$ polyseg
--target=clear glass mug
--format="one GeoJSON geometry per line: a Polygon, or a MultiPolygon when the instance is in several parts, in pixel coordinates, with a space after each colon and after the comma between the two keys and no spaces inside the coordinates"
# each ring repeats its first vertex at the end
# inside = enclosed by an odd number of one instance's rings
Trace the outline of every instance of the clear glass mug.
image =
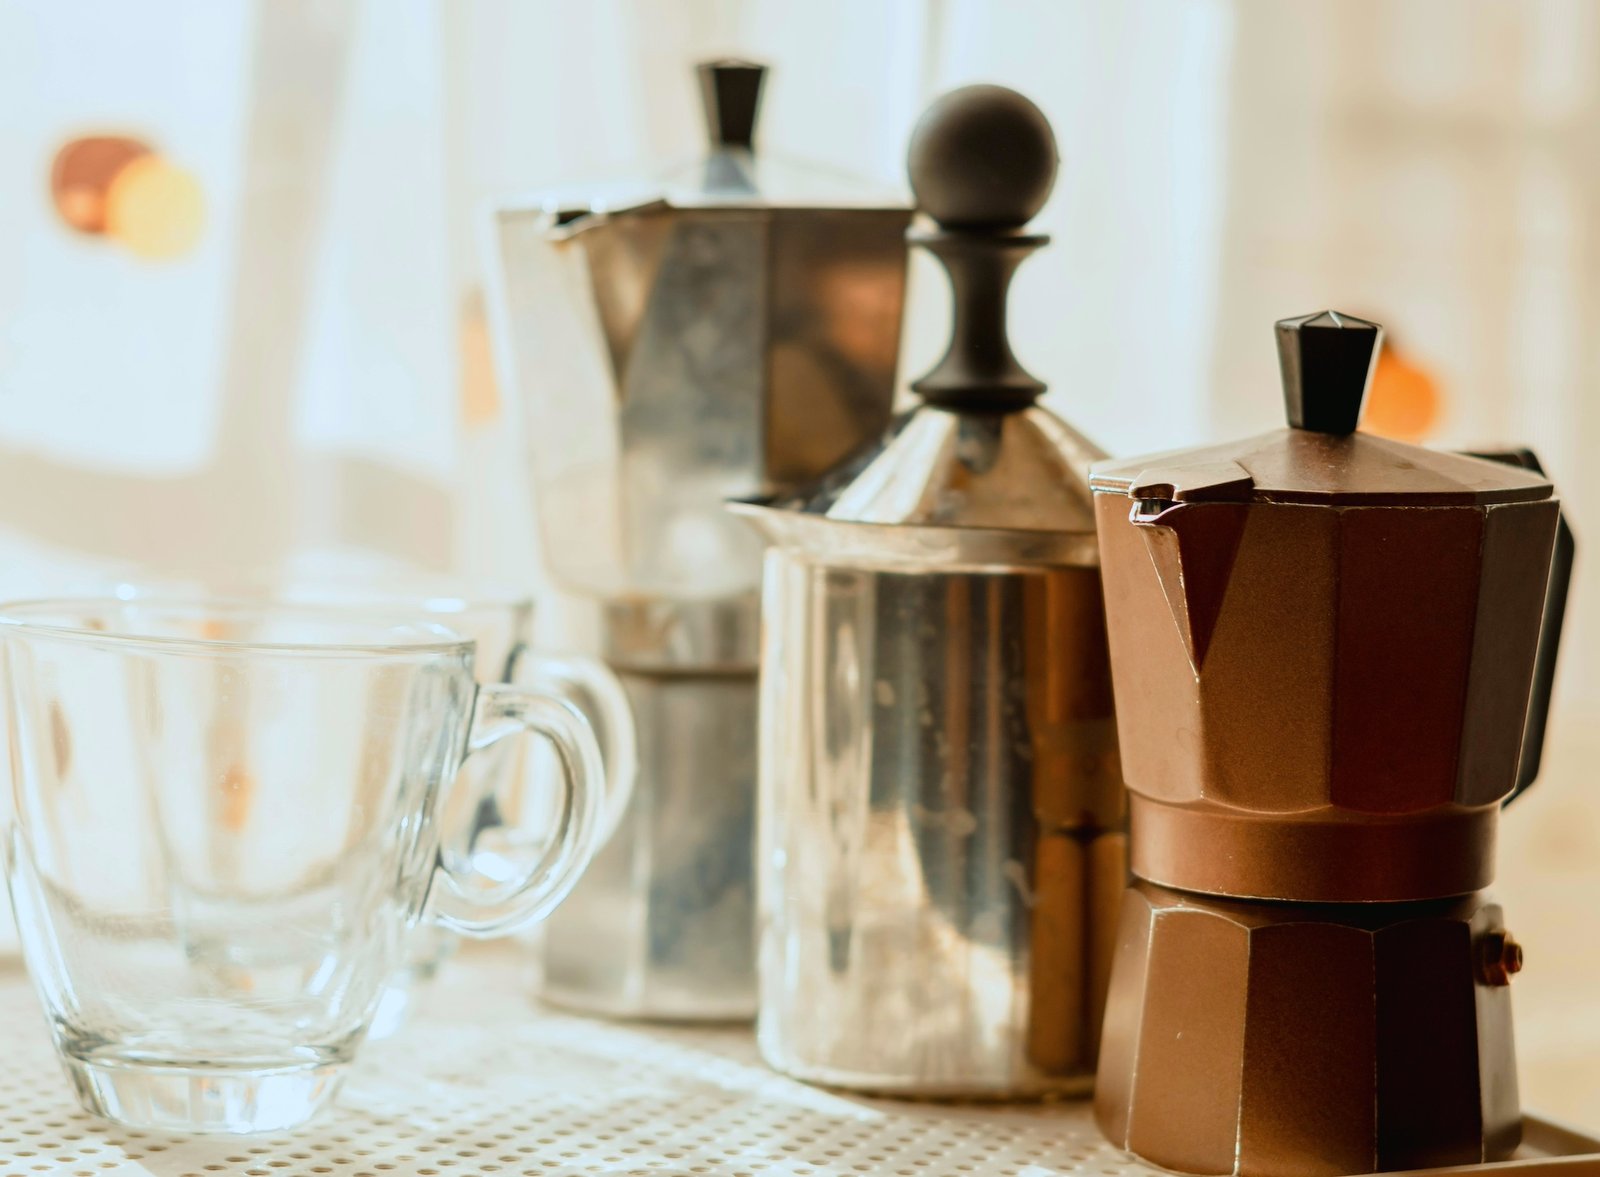
{"type": "MultiPolygon", "coordinates": [[[[637,752],[631,705],[619,680],[601,661],[583,656],[533,651],[534,601],[511,589],[398,570],[301,574],[261,570],[231,573],[224,579],[196,574],[142,574],[115,586],[118,599],[203,600],[308,605],[366,616],[408,617],[442,625],[476,644],[475,674],[480,683],[518,683],[560,695],[579,708],[597,735],[606,781],[600,844],[607,842],[628,805],[637,773],[637,752]]],[[[460,820],[477,823],[480,852],[489,857],[491,844],[507,862],[486,864],[503,871],[519,870],[516,831],[525,825],[517,815],[531,794],[538,798],[542,777],[559,767],[550,749],[521,742],[484,751],[464,765],[448,802],[460,820]]],[[[417,984],[431,979],[458,943],[458,937],[434,920],[418,924],[404,961],[383,996],[368,1035],[375,1039],[393,1034],[404,1021],[417,984]]]]}
{"type": "Polygon", "coordinates": [[[441,625],[306,606],[257,606],[112,600],[21,603],[0,607],[14,802],[3,854],[24,953],[70,1079],[89,1111],[137,1127],[186,1131],[276,1131],[304,1122],[331,1100],[426,909],[443,927],[474,938],[508,934],[548,914],[570,889],[598,847],[602,801],[600,753],[589,725],[567,699],[550,690],[473,682],[474,644],[441,625]],[[481,824],[459,818],[483,798],[452,803],[462,762],[526,733],[555,748],[561,769],[548,777],[550,804],[522,806],[518,845],[541,850],[515,878],[484,866],[507,861],[480,845],[481,824]]]}
{"type": "MultiPolygon", "coordinates": [[[[349,610],[398,609],[433,619],[477,644],[476,676],[481,683],[512,683],[561,697],[576,706],[594,731],[600,747],[605,786],[598,846],[606,844],[628,806],[637,772],[637,753],[631,706],[619,681],[600,661],[582,656],[537,652],[532,649],[534,604],[526,597],[446,596],[395,598],[336,594],[326,589],[297,591],[294,599],[318,599],[349,610]]],[[[503,873],[517,873],[528,855],[521,832],[528,827],[521,810],[542,798],[544,777],[560,768],[551,748],[523,742],[489,749],[464,764],[448,804],[462,828],[471,828],[484,865],[503,873]]],[[[404,966],[390,984],[370,1033],[374,1038],[390,1035],[403,1021],[414,984],[432,977],[459,939],[444,924],[425,920],[413,935],[404,966]]]]}

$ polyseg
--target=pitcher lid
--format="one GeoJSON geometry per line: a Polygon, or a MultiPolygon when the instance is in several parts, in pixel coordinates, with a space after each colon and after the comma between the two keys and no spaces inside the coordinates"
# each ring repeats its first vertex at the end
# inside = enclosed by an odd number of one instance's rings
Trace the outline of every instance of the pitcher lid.
{"type": "Polygon", "coordinates": [[[883,439],[807,489],[764,505],[845,522],[901,526],[1093,533],[1095,523],[1087,470],[1105,453],[1054,414],[1039,407],[1004,414],[978,414],[921,406],[899,417],[883,439]]]}
{"type": "Polygon", "coordinates": [[[803,492],[766,505],[843,522],[918,527],[1093,534],[1095,524],[1087,470],[1104,452],[1060,418],[1034,403],[1046,387],[1017,362],[1006,334],[1006,299],[1012,273],[1047,237],[1024,229],[1050,196],[1058,165],[1056,145],[1046,116],[1027,98],[1001,86],[974,85],[948,93],[929,106],[912,134],[907,167],[918,207],[937,227],[911,230],[910,241],[936,255],[950,276],[952,293],[951,343],[938,365],[910,386],[925,402],[898,419],[884,438],[803,492]]]}
{"type": "Polygon", "coordinates": [[[1552,495],[1552,484],[1528,469],[1465,454],[1438,451],[1357,431],[1357,423],[1382,339],[1381,326],[1332,310],[1277,322],[1276,328],[1288,428],[1237,441],[1096,464],[1090,482],[1093,490],[1158,500],[1308,503],[1340,506],[1395,504],[1419,506],[1481,505],[1544,499],[1552,495]]]}

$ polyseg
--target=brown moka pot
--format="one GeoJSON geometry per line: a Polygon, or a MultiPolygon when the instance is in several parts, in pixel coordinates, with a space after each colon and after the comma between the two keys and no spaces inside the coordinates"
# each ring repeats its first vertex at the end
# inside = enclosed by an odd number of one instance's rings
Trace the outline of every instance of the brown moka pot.
{"type": "Polygon", "coordinates": [[[1521,960],[1495,906],[1476,893],[1491,882],[1498,809],[1536,774],[1572,546],[1551,487],[1528,454],[1479,457],[1436,452],[1355,431],[1382,332],[1375,324],[1325,311],[1276,325],[1290,428],[1231,444],[1102,464],[1093,472],[1119,733],[1131,807],[1131,888],[1125,899],[1097,1080],[1097,1119],[1112,1141],[1166,1168],[1204,1174],[1343,1174],[1504,1158],[1517,1146],[1520,1123],[1506,982],[1521,960]]]}

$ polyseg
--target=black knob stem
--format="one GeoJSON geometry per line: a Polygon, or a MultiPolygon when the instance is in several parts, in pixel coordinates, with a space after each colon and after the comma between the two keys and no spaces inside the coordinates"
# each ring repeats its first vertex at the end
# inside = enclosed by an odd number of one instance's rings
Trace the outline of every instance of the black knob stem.
{"type": "Polygon", "coordinates": [[[1287,420],[1294,428],[1341,436],[1355,432],[1382,340],[1382,326],[1339,312],[1328,310],[1281,321],[1275,324],[1287,420]]]}
{"type": "Polygon", "coordinates": [[[756,125],[767,66],[732,58],[700,63],[697,68],[708,135],[712,148],[741,148],[753,150],[756,125]]]}
{"type": "Polygon", "coordinates": [[[938,258],[948,274],[952,296],[951,344],[938,364],[910,387],[930,403],[951,409],[1004,412],[1027,408],[1045,391],[1045,384],[1025,370],[1012,352],[1007,327],[1008,294],[1013,275],[1025,258],[1048,241],[1047,236],[943,231],[913,234],[909,239],[938,258]]]}

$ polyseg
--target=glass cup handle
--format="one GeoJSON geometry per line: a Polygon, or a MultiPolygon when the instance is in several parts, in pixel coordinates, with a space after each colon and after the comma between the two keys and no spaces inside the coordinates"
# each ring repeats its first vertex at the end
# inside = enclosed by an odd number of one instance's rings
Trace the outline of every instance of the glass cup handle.
{"type": "Polygon", "coordinates": [[[637,736],[631,703],[619,679],[607,666],[593,658],[576,655],[540,655],[520,645],[512,655],[505,673],[506,680],[550,693],[573,703],[599,732],[606,787],[599,844],[604,845],[616,830],[631,801],[638,772],[637,736]]]}
{"type": "MultiPolygon", "coordinates": [[[[510,934],[548,915],[570,891],[600,846],[603,775],[600,751],[591,726],[574,705],[555,692],[501,684],[479,685],[467,743],[467,758],[515,735],[536,735],[551,742],[561,766],[559,811],[546,849],[537,862],[510,881],[475,864],[468,868],[457,866],[450,855],[441,855],[434,887],[434,917],[443,927],[467,937],[486,938],[510,934]]],[[[469,863],[479,857],[469,852],[469,863]]]]}

